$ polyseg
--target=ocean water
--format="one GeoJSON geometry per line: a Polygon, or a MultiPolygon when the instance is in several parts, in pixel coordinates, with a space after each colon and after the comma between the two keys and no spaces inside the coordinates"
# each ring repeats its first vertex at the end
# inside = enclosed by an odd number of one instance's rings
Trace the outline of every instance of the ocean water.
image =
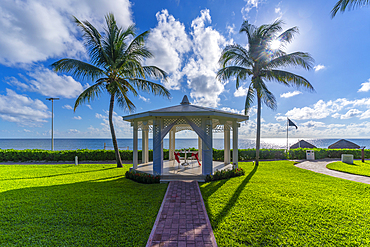
{"type": "MultiPolygon", "coordinates": [[[[113,149],[113,147],[111,139],[58,139],[54,139],[54,150],[66,150],[89,149],[93,150],[100,149],[104,149],[104,145],[106,145],[106,149],[113,149]]],[[[51,150],[51,139],[0,139],[0,149],[14,149],[18,150],[31,149],[36,149],[51,150]]],[[[287,142],[286,138],[261,138],[261,148],[272,149],[285,149],[287,146],[287,142]]],[[[198,139],[176,139],[175,145],[176,149],[198,147],[198,139]]],[[[303,139],[320,148],[326,148],[330,145],[339,140],[339,139],[303,139]]],[[[133,139],[118,139],[118,145],[121,150],[133,150],[133,139]]],[[[239,149],[255,148],[255,139],[239,139],[238,146],[239,149]]],[[[353,142],[360,146],[365,146],[370,150],[370,139],[346,139],[353,142]]],[[[224,149],[224,139],[213,139],[213,147],[216,149],[224,149]]],[[[293,138],[289,138],[289,146],[290,146],[302,139],[293,138]]],[[[164,138],[163,145],[165,149],[169,149],[169,140],[164,138]]],[[[150,138],[149,143],[149,149],[153,149],[152,141],[150,138]]],[[[139,138],[138,149],[141,150],[141,141],[139,138]]],[[[231,143],[231,149],[232,147],[232,141],[231,143]]]]}

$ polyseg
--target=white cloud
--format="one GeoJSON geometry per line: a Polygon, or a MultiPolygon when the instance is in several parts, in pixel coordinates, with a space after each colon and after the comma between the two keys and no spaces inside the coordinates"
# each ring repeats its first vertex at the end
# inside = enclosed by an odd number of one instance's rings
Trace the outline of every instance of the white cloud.
{"type": "Polygon", "coordinates": [[[68,0],[64,1],[52,0],[40,0],[24,1],[2,0],[0,9],[1,13],[0,18],[0,32],[4,34],[0,40],[0,63],[7,65],[23,64],[46,60],[53,57],[64,56],[73,57],[80,56],[84,51],[83,45],[75,36],[77,29],[71,18],[72,14],[81,20],[87,19],[95,25],[101,26],[105,15],[109,12],[113,12],[119,24],[126,27],[133,23],[130,10],[131,4],[128,0],[68,0]]]}
{"type": "Polygon", "coordinates": [[[74,116],[73,119],[80,120],[83,118],[80,116],[74,116]]]}
{"type": "Polygon", "coordinates": [[[358,109],[350,109],[350,110],[339,118],[344,119],[348,119],[350,118],[359,116],[359,115],[363,112],[358,110],[358,109]]]}
{"type": "Polygon", "coordinates": [[[92,108],[90,104],[86,104],[86,105],[89,109],[93,109],[92,108]]]}
{"type": "Polygon", "coordinates": [[[41,101],[37,99],[33,100],[25,95],[20,95],[10,89],[6,89],[7,95],[0,95],[0,117],[5,121],[14,122],[22,126],[39,126],[46,121],[46,119],[50,117],[51,113],[47,111],[48,107],[41,101]]]}
{"type": "Polygon", "coordinates": [[[315,73],[316,72],[322,70],[326,68],[324,65],[319,64],[319,65],[314,66],[315,73]]]}
{"type": "MultiPolygon", "coordinates": [[[[132,129],[130,123],[122,120],[122,117],[120,116],[115,112],[113,112],[113,123],[117,137],[125,137],[132,136],[132,129]]],[[[99,119],[102,119],[103,122],[99,124],[103,127],[101,129],[92,127],[91,125],[89,128],[89,134],[90,132],[95,136],[105,136],[110,135],[110,131],[108,115],[109,111],[104,111],[104,114],[95,113],[95,117],[99,119]]]]}
{"type": "Polygon", "coordinates": [[[361,88],[357,91],[360,92],[366,92],[370,91],[370,79],[368,79],[368,81],[361,84],[361,88]]]}
{"type": "Polygon", "coordinates": [[[147,61],[148,64],[154,64],[171,75],[168,80],[163,82],[168,89],[176,90],[180,89],[180,80],[183,75],[181,72],[182,59],[185,53],[191,50],[191,41],[186,33],[184,24],[176,20],[173,16],[169,14],[167,10],[163,10],[155,15],[159,25],[152,29],[149,35],[147,45],[154,55],[155,57],[147,61]]]}
{"type": "Polygon", "coordinates": [[[211,18],[209,10],[206,9],[201,11],[201,15],[192,21],[191,27],[192,27],[193,48],[194,56],[190,58],[183,70],[184,73],[187,77],[187,82],[188,86],[191,90],[190,96],[194,99],[196,104],[212,107],[217,107],[219,103],[219,96],[224,90],[224,84],[216,79],[216,73],[219,68],[218,60],[223,48],[227,43],[224,37],[217,31],[210,26],[206,26],[206,22],[211,23],[211,18]]]}
{"type": "Polygon", "coordinates": [[[245,89],[243,86],[241,86],[234,92],[234,96],[237,97],[239,97],[246,96],[248,91],[248,90],[247,86],[245,89]]]}
{"type": "Polygon", "coordinates": [[[143,100],[144,102],[148,102],[151,100],[148,98],[146,98],[140,95],[139,94],[139,99],[143,100]]]}
{"type": "Polygon", "coordinates": [[[73,107],[67,104],[63,106],[62,107],[62,108],[70,110],[73,110],[73,107]]]}
{"type": "Polygon", "coordinates": [[[80,133],[80,131],[76,129],[69,129],[68,132],[70,134],[76,134],[80,133]]]}
{"type": "Polygon", "coordinates": [[[247,2],[245,6],[242,8],[241,12],[244,19],[247,19],[248,17],[248,13],[254,8],[256,8],[257,9],[259,4],[261,3],[261,0],[245,0],[245,2],[247,2]]]}
{"type": "Polygon", "coordinates": [[[244,109],[242,110],[233,109],[229,107],[222,107],[221,110],[223,111],[239,114],[244,115],[244,109]]]}
{"type": "Polygon", "coordinates": [[[289,98],[303,93],[299,91],[294,91],[292,92],[288,92],[280,95],[280,97],[285,98],[289,98]]]}
{"type": "Polygon", "coordinates": [[[292,119],[300,120],[309,119],[321,119],[326,117],[336,112],[342,108],[343,107],[336,103],[331,101],[327,102],[327,103],[322,100],[319,100],[315,105],[314,103],[313,108],[309,107],[297,108],[295,108],[291,110],[286,113],[286,116],[292,119]]]}
{"type": "Polygon", "coordinates": [[[237,31],[235,29],[235,24],[231,24],[233,25],[228,25],[227,24],[226,29],[229,35],[232,35],[237,33],[237,31]]]}
{"type": "Polygon", "coordinates": [[[29,80],[23,76],[22,76],[26,83],[19,82],[16,78],[12,77],[6,79],[8,84],[16,86],[20,89],[32,92],[36,92],[42,95],[50,97],[56,97],[73,98],[79,95],[83,90],[83,88],[81,84],[73,79],[71,76],[63,75],[59,75],[52,71],[46,68],[40,67],[30,72],[26,73],[33,79],[29,80]]]}

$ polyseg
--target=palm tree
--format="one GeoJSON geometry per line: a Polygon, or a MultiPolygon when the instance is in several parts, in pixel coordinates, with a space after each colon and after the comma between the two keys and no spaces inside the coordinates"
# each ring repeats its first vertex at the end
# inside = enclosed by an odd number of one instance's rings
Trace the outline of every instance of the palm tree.
{"type": "Polygon", "coordinates": [[[82,29],[84,42],[90,56],[90,63],[74,59],[62,59],[52,64],[52,68],[57,72],[66,72],[77,78],[93,80],[94,84],[82,92],[75,101],[74,110],[81,104],[85,102],[89,102],[100,96],[104,90],[110,95],[109,114],[109,124],[117,163],[117,167],[122,167],[122,162],[120,156],[113,124],[113,108],[116,99],[119,106],[130,112],[134,110],[135,106],[129,98],[130,94],[134,96],[138,96],[138,90],[163,96],[170,98],[170,93],[164,86],[147,80],[148,77],[159,79],[166,79],[168,75],[164,71],[154,66],[143,66],[142,63],[144,59],[153,57],[152,53],[145,47],[145,39],[149,32],[147,31],[135,37],[135,27],[131,26],[126,29],[118,27],[113,14],[109,14],[105,16],[106,26],[103,33],[99,33],[97,29],[87,21],[80,22],[75,16],[74,19],[75,23],[82,29]],[[132,40],[129,44],[128,40],[132,40]]]}
{"type": "Polygon", "coordinates": [[[274,81],[287,86],[304,87],[312,91],[314,90],[308,80],[301,76],[285,71],[278,69],[286,66],[302,67],[307,70],[311,70],[314,59],[307,53],[301,52],[296,52],[288,54],[282,50],[288,42],[289,44],[293,37],[298,31],[297,27],[290,28],[279,35],[278,34],[282,29],[281,25],[284,23],[280,20],[276,20],[273,24],[265,25],[258,27],[248,23],[248,21],[244,21],[239,32],[247,34],[248,44],[247,48],[237,44],[227,45],[222,52],[219,62],[222,67],[217,74],[218,80],[227,81],[232,77],[236,77],[236,88],[238,89],[240,85],[240,81],[246,81],[248,77],[251,77],[245,103],[245,114],[246,116],[254,101],[257,97],[257,126],[256,149],[256,166],[259,162],[261,105],[262,101],[268,107],[275,110],[277,106],[276,100],[273,94],[267,88],[266,82],[270,81],[274,81]],[[272,45],[275,46],[272,50],[272,45]]]}
{"type": "Polygon", "coordinates": [[[331,12],[331,17],[334,18],[338,11],[343,12],[347,9],[353,9],[359,7],[365,6],[370,4],[370,1],[368,0],[339,0],[335,5],[331,12]]]}

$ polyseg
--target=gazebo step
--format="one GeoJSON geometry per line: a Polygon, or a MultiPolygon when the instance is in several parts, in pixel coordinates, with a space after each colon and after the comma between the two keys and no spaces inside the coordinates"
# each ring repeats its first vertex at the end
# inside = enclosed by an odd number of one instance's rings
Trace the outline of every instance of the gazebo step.
{"type": "Polygon", "coordinates": [[[160,181],[162,183],[173,181],[195,181],[193,180],[200,182],[205,182],[205,176],[201,175],[162,175],[160,181]]]}

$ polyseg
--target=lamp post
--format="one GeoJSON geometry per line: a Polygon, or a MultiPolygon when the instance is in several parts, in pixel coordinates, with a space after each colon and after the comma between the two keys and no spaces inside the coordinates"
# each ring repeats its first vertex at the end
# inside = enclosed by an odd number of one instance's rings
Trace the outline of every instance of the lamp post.
{"type": "Polygon", "coordinates": [[[53,104],[54,100],[59,100],[59,98],[54,98],[50,97],[52,98],[48,98],[45,100],[50,100],[52,103],[52,115],[51,130],[52,130],[51,135],[51,150],[54,151],[54,142],[53,131],[54,125],[53,120],[54,116],[53,109],[53,104]]]}

